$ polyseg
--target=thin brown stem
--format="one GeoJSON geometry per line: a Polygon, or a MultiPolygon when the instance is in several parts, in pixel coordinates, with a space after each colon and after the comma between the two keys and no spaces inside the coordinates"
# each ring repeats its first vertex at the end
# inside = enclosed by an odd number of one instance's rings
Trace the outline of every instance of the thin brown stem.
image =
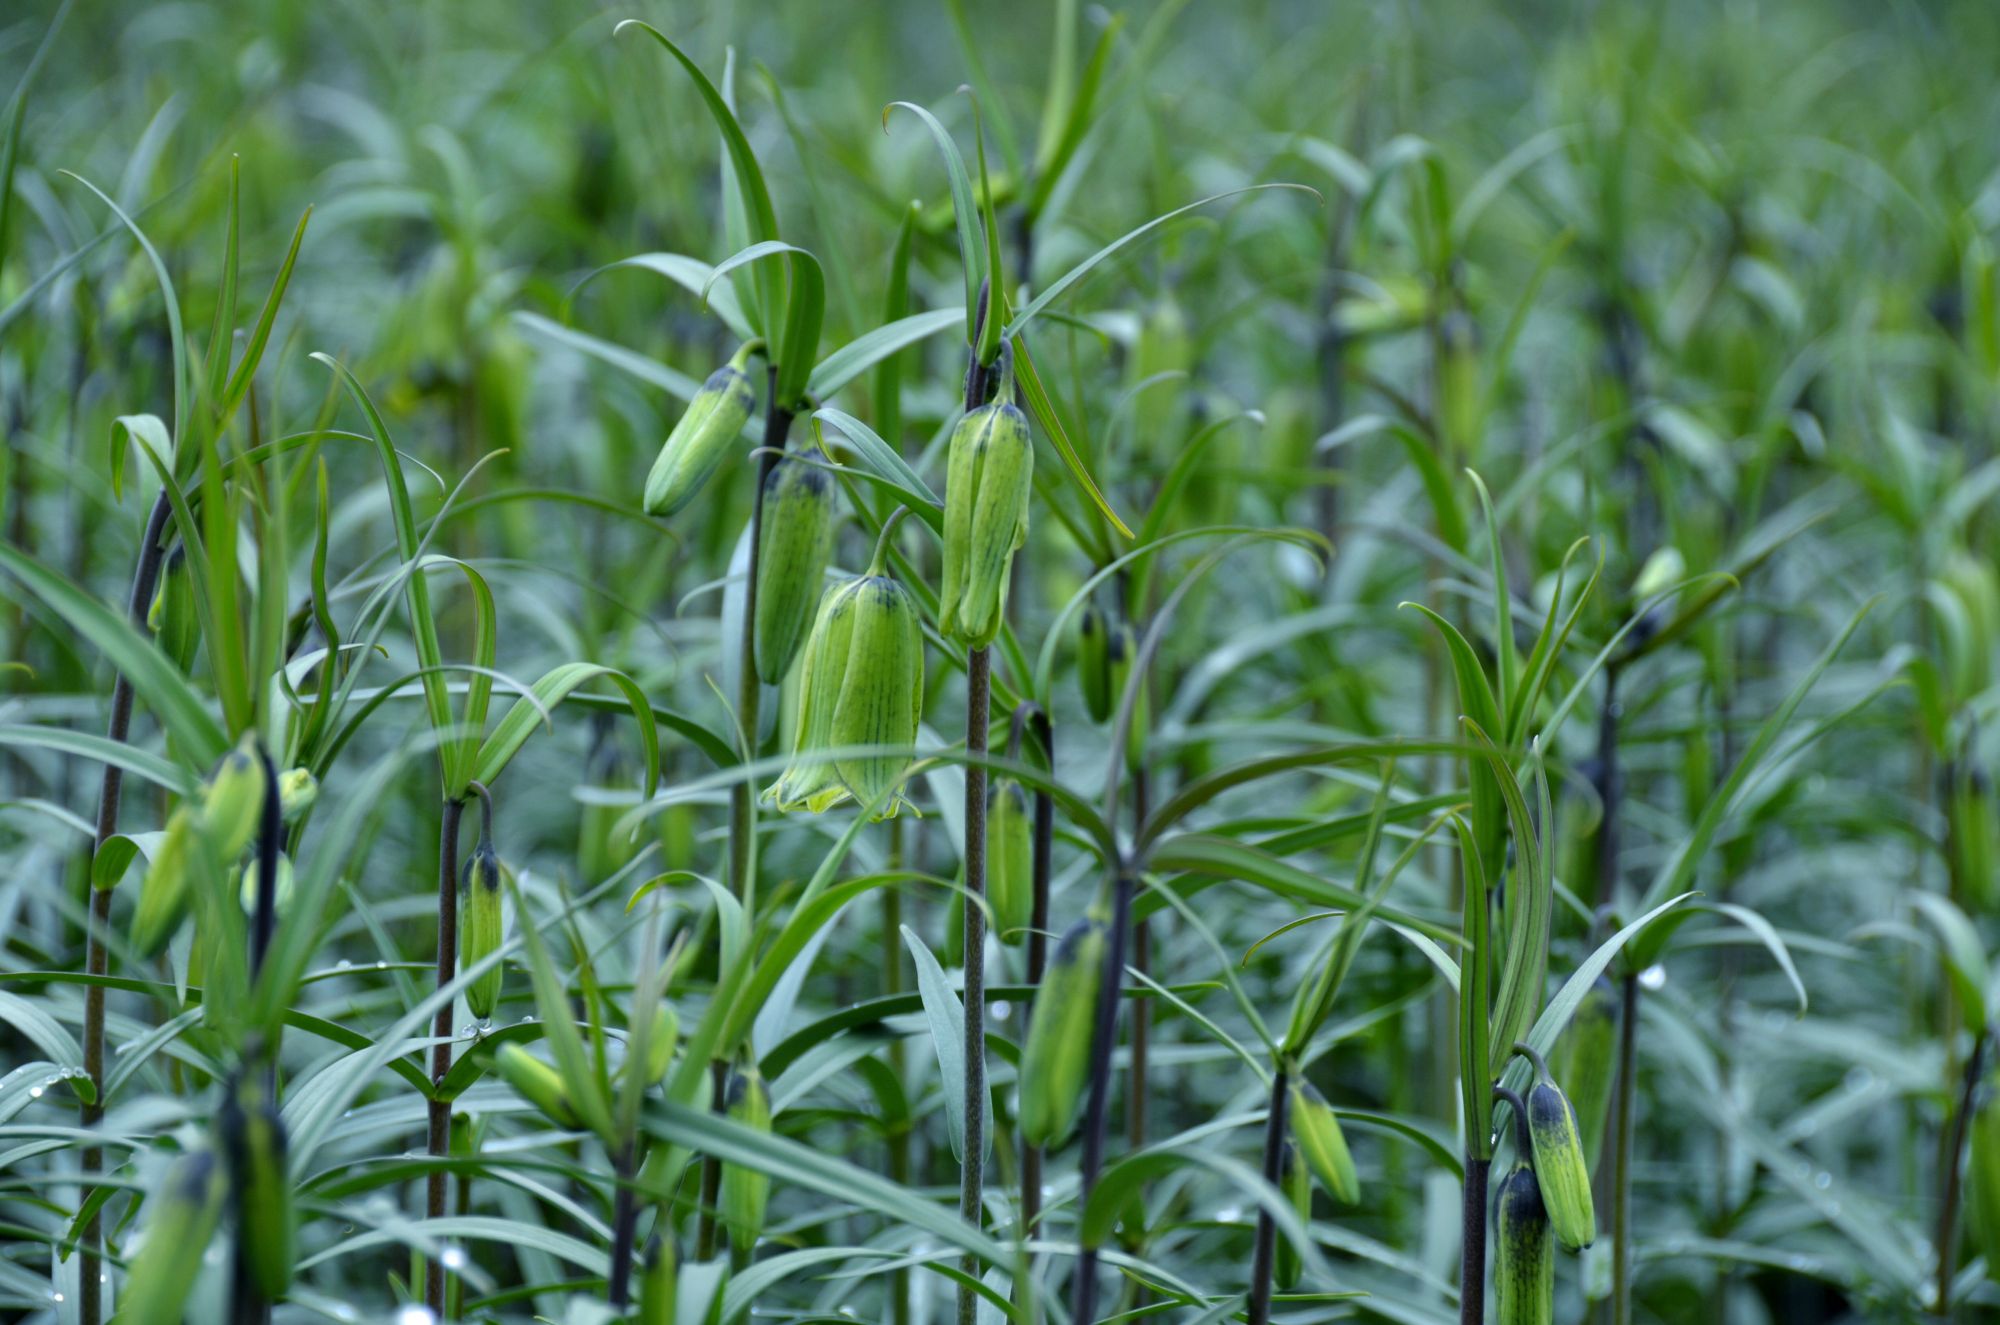
{"type": "Polygon", "coordinates": [[[1615,1325],[1630,1325],[1632,1318],[1631,1295],[1631,1222],[1630,1215],[1632,1134],[1635,1099],[1636,1036],[1639,994],[1637,973],[1624,975],[1621,982],[1621,1021],[1615,1107],[1613,1177],[1613,1274],[1612,1317],[1615,1325]]]}
{"type": "MultiPolygon", "coordinates": [[[[164,489],[154,503],[143,531],[128,604],[128,615],[135,625],[142,625],[157,581],[163,552],[162,541],[171,507],[164,489]]],[[[83,1065],[96,1090],[80,1111],[81,1126],[88,1131],[101,1120],[104,1103],[104,1059],[105,987],[94,982],[85,987],[83,1065]]],[[[78,1311],[81,1325],[100,1325],[102,1310],[101,1216],[94,1208],[82,1231],[78,1311]]],[[[111,890],[93,886],[86,935],[86,970],[92,977],[108,974],[108,955],[104,936],[109,924],[111,890]]],[[[103,772],[92,859],[118,831],[122,794],[123,768],[107,761],[103,772]]],[[[121,673],[114,684],[106,738],[117,744],[128,739],[135,695],[130,680],[121,673]]],[[[84,1175],[96,1175],[102,1162],[102,1150],[93,1145],[83,1150],[80,1160],[84,1175]]]]}
{"type": "MultiPolygon", "coordinates": [[[[1248,1325],[1269,1325],[1276,1234],[1275,1223],[1269,1210],[1260,1207],[1256,1230],[1247,1313],[1248,1325]]],[[[1288,1076],[1282,1069],[1274,1074],[1268,1103],[1262,1169],[1264,1179],[1275,1187],[1280,1181],[1288,1099],[1288,1076]]]]}
{"type": "Polygon", "coordinates": [[[1462,1207],[1462,1233],[1460,1279],[1460,1325],[1482,1325],[1484,1319],[1488,1181],[1491,1159],[1466,1155],[1462,1207]]]}
{"type": "MultiPolygon", "coordinates": [[[[977,1227],[982,1221],[986,1088],[984,1041],[984,982],[987,773],[982,760],[988,751],[990,656],[987,648],[973,648],[967,654],[966,766],[964,796],[964,869],[966,898],[963,910],[964,1000],[963,1158],[961,1167],[960,1218],[977,1227]]],[[[978,1294],[963,1282],[958,1289],[957,1314],[958,1325],[972,1325],[977,1316],[978,1294]]],[[[967,1255],[960,1267],[969,1275],[978,1275],[977,1259],[967,1255]]]]}
{"type": "MultiPolygon", "coordinates": [[[[441,990],[455,978],[457,935],[458,838],[465,803],[462,799],[445,801],[441,820],[438,883],[438,930],[435,985],[441,990]]],[[[448,1100],[433,1098],[428,1105],[428,1154],[433,1162],[427,1181],[427,1216],[434,1221],[448,1214],[448,1173],[444,1165],[450,1146],[451,1105],[448,1100]]],[[[449,999],[436,1011],[432,1029],[431,1077],[434,1085],[441,1085],[452,1067],[453,1006],[449,999]]],[[[445,1319],[445,1268],[433,1259],[425,1263],[425,1302],[438,1320],[445,1319]]]]}
{"type": "MultiPolygon", "coordinates": [[[[1115,884],[1112,925],[1095,1009],[1090,1080],[1081,1153],[1079,1209],[1086,1207],[1102,1167],[1109,1107],[1111,1067],[1126,960],[1132,901],[1136,886],[1135,874],[1121,864],[1115,884]]],[[[1093,1325],[1096,1318],[1096,1247],[1086,1244],[1079,1253],[1073,1287],[1073,1319],[1076,1325],[1093,1325]]]]}
{"type": "Polygon", "coordinates": [[[1938,1317],[1949,1320],[1951,1311],[1951,1285],[1956,1267],[1957,1224],[1961,1202],[1961,1161],[1973,1106],[1973,1098],[1981,1077],[1986,1037],[1982,1033],[1975,1038],[1973,1049],[1966,1063],[1941,1178],[1943,1186],[1935,1242],[1938,1257],[1934,1312],[1938,1317]]]}

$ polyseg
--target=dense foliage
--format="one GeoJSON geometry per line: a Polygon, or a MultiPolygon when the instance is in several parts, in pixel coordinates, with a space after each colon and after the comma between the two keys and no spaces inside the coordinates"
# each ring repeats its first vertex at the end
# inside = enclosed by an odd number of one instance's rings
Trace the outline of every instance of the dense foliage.
{"type": "Polygon", "coordinates": [[[0,1314],[32,1321],[1089,1322],[1970,1320],[1999,1306],[2000,1086],[1995,757],[2000,522],[2000,8],[1762,0],[1560,3],[653,4],[30,0],[0,17],[0,1314]]]}

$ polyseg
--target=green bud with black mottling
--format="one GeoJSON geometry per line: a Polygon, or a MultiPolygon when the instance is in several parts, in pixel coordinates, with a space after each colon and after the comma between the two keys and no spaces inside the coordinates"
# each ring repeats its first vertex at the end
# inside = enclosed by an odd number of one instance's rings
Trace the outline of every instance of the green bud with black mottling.
{"type": "Polygon", "coordinates": [[[156,643],[184,674],[190,670],[200,638],[192,581],[187,567],[184,547],[176,546],[168,556],[157,581],[153,600],[148,609],[147,624],[154,633],[156,643]]]}
{"type": "Polygon", "coordinates": [[[202,1266],[204,1253],[219,1224],[226,1196],[224,1167],[213,1152],[203,1148],[185,1155],[170,1169],[162,1185],[147,1203],[146,1234],[117,1301],[119,1325],[181,1325],[184,1304],[202,1266]]]}
{"type": "Polygon", "coordinates": [[[1101,724],[1109,720],[1116,702],[1116,695],[1112,687],[1109,654],[1109,629],[1105,616],[1093,602],[1084,607],[1078,626],[1078,680],[1086,711],[1092,722],[1101,724]]]}
{"type": "Polygon", "coordinates": [[[1988,1278],[2000,1283],[2000,1075],[1989,1076],[1977,1099],[1969,1126],[1969,1153],[1966,1172],[1966,1198],[1969,1234],[1986,1261],[1988,1278]]]}
{"type": "Polygon", "coordinates": [[[1551,1325],[1553,1318],[1554,1272],[1554,1245],[1540,1187],[1532,1167],[1522,1162],[1500,1183],[1496,1195],[1495,1283],[1497,1294],[1497,1325],[1551,1325]]]}
{"type": "Polygon", "coordinates": [[[765,480],[760,528],[754,646],[757,675],[768,685],[781,683],[804,641],[814,607],[818,601],[833,545],[836,525],[831,475],[800,456],[788,455],[780,459],[765,480]]]}
{"type": "Polygon", "coordinates": [[[939,628],[944,637],[965,648],[986,648],[1001,629],[1013,557],[1026,540],[1032,484],[1033,446],[1025,414],[1011,402],[1012,370],[1010,356],[1004,360],[1000,387],[993,401],[968,412],[957,425],[950,442],[947,473],[939,628]]]}
{"type": "Polygon", "coordinates": [[[1032,919],[1033,891],[1033,822],[1028,799],[1022,787],[1010,778],[996,778],[988,809],[986,886],[997,935],[1004,943],[1020,944],[1032,919]]]}
{"type": "Polygon", "coordinates": [[[1108,925],[1100,916],[1088,915],[1071,926],[1059,942],[1035,996],[1019,1070],[1020,1090],[1019,1114],[1023,1139],[1029,1144],[1049,1149],[1066,1139],[1074,1124],[1088,1074],[1094,1039],[1096,1008],[1108,943],[1108,925]]]}
{"type": "MultiPolygon", "coordinates": [[[[281,852],[277,858],[273,891],[274,915],[282,915],[289,903],[295,889],[295,870],[289,857],[281,852]]],[[[242,908],[247,916],[255,916],[260,879],[260,862],[254,858],[245,864],[241,872],[239,892],[242,908]]]]}
{"type": "Polygon", "coordinates": [[[318,781],[308,768],[297,767],[285,771],[278,777],[281,817],[287,823],[293,822],[316,801],[319,790],[318,781]]]}
{"type": "Polygon", "coordinates": [[[1550,1223],[1563,1246],[1578,1251],[1595,1241],[1596,1229],[1589,1174],[1568,1100],[1550,1079],[1538,1080],[1527,1093],[1526,1102],[1534,1168],[1550,1223]]]}
{"type": "Polygon", "coordinates": [[[1616,988],[1602,975],[1588,989],[1559,1038],[1555,1055],[1555,1070],[1569,1086],[1567,1093],[1576,1117],[1588,1167],[1596,1168],[1614,1086],[1619,1002],[1616,988]]]}
{"type": "Polygon", "coordinates": [[[884,552],[880,549],[868,574],[826,591],[806,646],[802,692],[792,759],[782,776],[763,794],[786,810],[803,807],[817,813],[849,799],[867,807],[886,795],[876,815],[891,818],[904,800],[896,788],[908,768],[918,731],[923,699],[923,640],[916,602],[904,587],[882,572],[884,552]],[[823,751],[874,747],[828,760],[823,751]]]}
{"type": "Polygon", "coordinates": [[[656,1231],[646,1244],[642,1265],[637,1319],[638,1325],[676,1325],[676,1307],[678,1271],[678,1260],[674,1243],[656,1231]]]}
{"type": "Polygon", "coordinates": [[[647,478],[643,499],[646,514],[656,516],[672,516],[689,504],[726,457],[750,417],[756,402],[756,390],[745,368],[750,356],[762,347],[755,341],[743,345],[726,365],[714,372],[703,384],[664,443],[647,478]]]}
{"type": "Polygon", "coordinates": [[[296,1219],[288,1159],[287,1134],[281,1115],[254,1081],[245,1079],[219,1115],[235,1184],[243,1259],[257,1287],[266,1298],[276,1299],[286,1291],[292,1279],[296,1238],[296,1219]]]}
{"type": "MultiPolygon", "coordinates": [[[[505,867],[500,861],[490,839],[482,836],[461,871],[462,891],[458,959],[461,972],[498,950],[505,936],[502,903],[505,867]]],[[[504,962],[497,963],[465,987],[464,996],[469,1012],[480,1021],[490,1020],[503,986],[504,962]]]]}
{"type": "Polygon", "coordinates": [[[1357,1204],[1360,1196],[1358,1175],[1336,1114],[1324,1097],[1310,1082],[1294,1081],[1289,1088],[1289,1120],[1291,1135],[1319,1182],[1333,1198],[1347,1205],[1357,1204]]]}
{"type": "MultiPolygon", "coordinates": [[[[1299,1149],[1294,1143],[1287,1141],[1282,1146],[1280,1168],[1280,1186],[1301,1223],[1309,1225],[1311,1216],[1312,1178],[1309,1167],[1299,1149]]],[[[1275,1242],[1274,1281],[1279,1291],[1288,1291],[1297,1285],[1302,1275],[1302,1259],[1291,1239],[1280,1234],[1275,1242]]]]}
{"type": "Polygon", "coordinates": [[[561,1075],[555,1068],[535,1057],[519,1044],[509,1043],[501,1045],[494,1055],[495,1068],[517,1093],[560,1127],[574,1128],[580,1125],[561,1075]]]}
{"type": "MultiPolygon", "coordinates": [[[[724,1164],[721,1182],[720,1218],[729,1231],[732,1247],[746,1253],[753,1248],[763,1228],[771,1179],[761,1171],[737,1164],[724,1164]]],[[[732,1121],[767,1135],[772,1129],[771,1105],[767,1088],[754,1066],[746,1065],[733,1074],[727,1091],[726,1116],[732,1121]]]]}

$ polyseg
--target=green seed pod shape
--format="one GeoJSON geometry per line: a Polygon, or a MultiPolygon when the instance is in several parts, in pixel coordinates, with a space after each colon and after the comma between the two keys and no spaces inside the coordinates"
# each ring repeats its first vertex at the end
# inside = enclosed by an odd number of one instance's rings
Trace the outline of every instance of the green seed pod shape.
{"type": "Polygon", "coordinates": [[[1542,1081],[1531,1087],[1526,1100],[1534,1167],[1551,1226],[1564,1246],[1573,1251],[1589,1246],[1596,1238],[1596,1230],[1589,1175],[1569,1102],[1552,1082],[1542,1081]]]}
{"type": "Polygon", "coordinates": [[[846,676],[855,619],[855,603],[862,581],[857,579],[835,585],[823,593],[805,649],[799,707],[792,759],[779,779],[763,794],[785,811],[803,807],[817,814],[846,798],[847,794],[831,761],[814,757],[831,746],[832,720],[846,676]]]}
{"type": "Polygon", "coordinates": [[[1970,1121],[1969,1157],[1966,1174],[1966,1194],[1969,1232],[1975,1245],[1985,1258],[1988,1278],[2000,1283],[2000,1078],[1989,1077],[1970,1121]]]}
{"type": "Polygon", "coordinates": [[[235,862],[255,835],[261,818],[265,786],[262,762],[256,754],[255,735],[247,734],[224,758],[202,792],[200,824],[219,862],[226,865],[235,862]]]}
{"type": "Polygon", "coordinates": [[[1497,1294],[1497,1325],[1551,1325],[1553,1319],[1554,1247],[1540,1189],[1533,1170],[1525,1163],[1518,1165],[1500,1184],[1496,1198],[1495,1282],[1497,1294]]]}
{"type": "Polygon", "coordinates": [[[658,1081],[663,1078],[671,1065],[678,1042],[679,1025],[677,1015],[670,1005],[662,1003],[656,1008],[646,1047],[646,1072],[648,1081],[658,1081]]]}
{"type": "Polygon", "coordinates": [[[205,1149],[189,1153],[176,1163],[148,1204],[147,1232],[117,1303],[119,1325],[181,1325],[184,1303],[203,1264],[203,1256],[219,1222],[225,1199],[225,1173],[214,1152],[205,1149]]]}
{"type": "Polygon", "coordinates": [[[510,1043],[501,1046],[494,1056],[495,1067],[517,1093],[559,1126],[570,1129],[578,1126],[577,1116],[567,1097],[567,1092],[560,1074],[555,1068],[535,1057],[518,1044],[510,1043]]]}
{"type": "MultiPolygon", "coordinates": [[[[275,915],[282,915],[287,908],[295,888],[295,870],[289,857],[281,853],[277,860],[273,896],[275,915]]],[[[255,916],[259,886],[259,862],[253,857],[241,871],[240,899],[245,916],[255,916]]]]}
{"type": "MultiPolygon", "coordinates": [[[[502,901],[504,868],[489,840],[480,840],[461,872],[463,892],[459,930],[458,968],[464,971],[501,947],[504,936],[502,901]]],[[[464,996],[469,1012],[480,1021],[489,1020],[497,1003],[503,984],[504,963],[497,963],[465,988],[464,996]]]]}
{"type": "Polygon", "coordinates": [[[1599,1157],[1615,1075],[1618,995],[1610,980],[1600,976],[1586,993],[1559,1039],[1554,1067],[1558,1077],[1569,1085],[1568,1095],[1576,1117],[1587,1165],[1594,1169],[1599,1157]]]}
{"type": "MultiPolygon", "coordinates": [[[[1281,1188],[1301,1222],[1309,1224],[1311,1215],[1312,1178],[1309,1167],[1296,1145],[1288,1141],[1282,1147],[1280,1177],[1281,1188]]],[[[1275,1243],[1274,1282],[1280,1291],[1288,1291],[1296,1286],[1302,1275],[1302,1260],[1291,1239],[1279,1234],[1275,1243]]]]}
{"type": "MultiPolygon", "coordinates": [[[[832,717],[831,741],[837,747],[883,746],[893,750],[843,758],[836,765],[837,774],[855,800],[867,806],[901,782],[917,739],[923,701],[923,639],[917,602],[903,586],[887,576],[873,575],[864,580],[855,601],[856,618],[846,673],[832,717]]],[[[892,817],[901,801],[900,793],[891,796],[880,814],[892,817]]]]}
{"type": "Polygon", "coordinates": [[[316,801],[319,789],[317,780],[307,768],[299,767],[287,770],[279,775],[278,784],[280,800],[281,816],[285,822],[293,822],[316,801]]]}
{"type": "Polygon", "coordinates": [[[751,414],[757,400],[754,387],[743,366],[749,356],[747,348],[707,378],[664,443],[647,478],[643,499],[645,513],[654,516],[673,516],[690,503],[726,457],[751,414]]]}
{"type": "Polygon", "coordinates": [[[1063,1143],[1072,1129],[1082,1097],[1094,1042],[1096,1006],[1108,940],[1108,926],[1100,917],[1087,916],[1070,927],[1060,941],[1036,994],[1020,1065],[1020,1125],[1025,1142],[1047,1149],[1063,1143]]]}
{"type": "Polygon", "coordinates": [[[176,547],[169,556],[157,583],[153,600],[149,608],[147,622],[160,648],[184,674],[190,669],[200,639],[191,579],[187,570],[184,547],[176,547]]]}
{"type": "Polygon", "coordinates": [[[1290,1086],[1289,1115],[1291,1135],[1319,1182],[1333,1198],[1347,1205],[1357,1204],[1360,1196],[1358,1175],[1335,1112],[1318,1090],[1310,1082],[1296,1082],[1290,1086]]]}
{"type": "Polygon", "coordinates": [[[678,1265],[674,1244],[655,1232],[648,1241],[644,1253],[639,1296],[638,1325],[676,1325],[676,1308],[678,1265]]]}
{"type": "Polygon", "coordinates": [[[1115,701],[1110,675],[1107,622],[1093,602],[1085,606],[1078,625],[1078,647],[1077,662],[1079,686],[1087,714],[1093,723],[1101,724],[1109,720],[1115,701]]]}
{"type": "Polygon", "coordinates": [[[802,458],[789,455],[781,459],[765,480],[760,532],[754,651],[757,673],[766,684],[781,684],[803,642],[813,607],[817,603],[836,534],[831,475],[802,458]]]}
{"type": "MultiPolygon", "coordinates": [[[[746,1254],[755,1244],[762,1231],[771,1183],[767,1174],[737,1164],[724,1165],[720,1198],[720,1217],[729,1231],[732,1247],[746,1254]]],[[[772,1126],[770,1099],[763,1080],[754,1067],[744,1067],[733,1075],[727,1094],[727,1118],[761,1133],[769,1134],[772,1126]]]]}
{"type": "Polygon", "coordinates": [[[263,1296],[275,1299],[288,1289],[293,1273],[296,1222],[292,1182],[289,1174],[287,1134],[280,1114],[268,1103],[259,1087],[245,1085],[240,1106],[224,1113],[224,1125],[233,1133],[229,1150],[240,1200],[240,1235],[248,1269],[263,1296]]]}
{"type": "Polygon", "coordinates": [[[171,813],[167,826],[149,861],[131,926],[131,941],[141,957],[150,958],[165,948],[187,913],[189,896],[189,875],[197,828],[196,814],[191,802],[184,802],[171,813]]]}
{"type": "Polygon", "coordinates": [[[946,638],[966,648],[985,648],[999,635],[1014,555],[1026,539],[1032,483],[1033,448],[1025,414],[1005,398],[970,411],[953,430],[948,462],[939,630],[946,638]]]}
{"type": "Polygon", "coordinates": [[[988,810],[986,887],[998,937],[1005,943],[1020,944],[1032,919],[1033,889],[1033,824],[1027,797],[1022,787],[1010,779],[997,779],[988,810]]]}

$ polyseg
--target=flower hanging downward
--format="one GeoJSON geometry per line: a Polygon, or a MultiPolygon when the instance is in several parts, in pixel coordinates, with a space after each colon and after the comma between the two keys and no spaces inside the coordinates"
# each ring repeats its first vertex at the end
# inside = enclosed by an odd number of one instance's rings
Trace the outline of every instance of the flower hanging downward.
{"type": "Polygon", "coordinates": [[[724,366],[710,375],[688,404],[688,408],[665,441],[645,482],[643,508],[649,516],[671,516],[689,504],[722,462],[750,416],[756,401],[755,389],[745,368],[750,357],[763,349],[761,340],[746,342],[724,366]]]}
{"type": "Polygon", "coordinates": [[[830,588],[823,597],[806,644],[802,667],[802,693],[792,759],[780,779],[763,793],[783,810],[803,807],[817,813],[849,799],[865,807],[887,797],[877,812],[880,817],[894,816],[903,799],[894,789],[904,776],[917,735],[923,697],[923,641],[917,605],[908,590],[884,572],[891,523],[885,530],[867,574],[830,588]]]}
{"type": "Polygon", "coordinates": [[[1011,346],[1003,342],[999,387],[992,401],[967,413],[956,426],[949,446],[939,627],[943,636],[966,648],[985,648],[997,637],[1001,626],[1013,558],[1027,536],[1034,450],[1025,414],[1012,402],[1013,366],[1011,346]]]}

